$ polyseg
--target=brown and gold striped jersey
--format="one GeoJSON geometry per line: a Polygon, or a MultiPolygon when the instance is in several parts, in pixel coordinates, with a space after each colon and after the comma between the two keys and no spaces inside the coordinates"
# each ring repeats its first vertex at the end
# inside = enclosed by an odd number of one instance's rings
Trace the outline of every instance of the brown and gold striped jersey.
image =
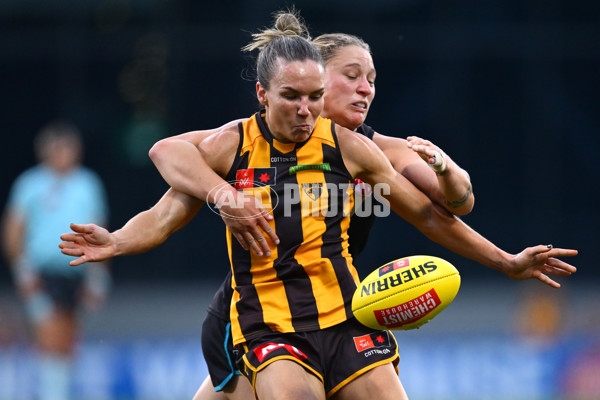
{"type": "Polygon", "coordinates": [[[359,279],[348,250],[348,228],[354,200],[353,179],[343,163],[333,121],[319,117],[309,140],[299,143],[282,143],[273,138],[258,113],[249,119],[239,124],[240,142],[233,165],[226,179],[238,188],[254,196],[261,206],[271,211],[274,217],[271,224],[280,240],[280,244],[271,249],[271,257],[260,257],[243,249],[228,230],[227,237],[229,254],[233,273],[232,284],[234,291],[231,307],[232,334],[235,345],[271,331],[286,332],[298,332],[322,329],[342,322],[352,316],[351,300],[359,279]]]}

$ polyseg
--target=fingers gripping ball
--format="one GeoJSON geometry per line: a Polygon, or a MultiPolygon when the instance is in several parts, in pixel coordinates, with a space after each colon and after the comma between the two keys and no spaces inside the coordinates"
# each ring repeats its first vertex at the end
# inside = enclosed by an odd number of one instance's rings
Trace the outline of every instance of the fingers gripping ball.
{"type": "Polygon", "coordinates": [[[356,319],[366,326],[377,329],[408,330],[418,328],[432,319],[447,307],[453,300],[458,292],[460,285],[460,276],[458,270],[450,263],[440,258],[431,256],[418,255],[399,259],[386,264],[370,273],[359,285],[353,297],[352,304],[352,309],[356,319]]]}

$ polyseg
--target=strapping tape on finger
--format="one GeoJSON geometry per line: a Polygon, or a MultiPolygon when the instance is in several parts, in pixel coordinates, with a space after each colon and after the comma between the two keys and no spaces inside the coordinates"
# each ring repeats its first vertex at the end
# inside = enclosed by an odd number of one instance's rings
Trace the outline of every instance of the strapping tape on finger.
{"type": "Polygon", "coordinates": [[[434,171],[437,175],[443,175],[446,171],[447,166],[446,161],[446,157],[442,150],[438,151],[435,151],[433,156],[434,162],[435,163],[430,164],[429,162],[428,164],[434,171]]]}

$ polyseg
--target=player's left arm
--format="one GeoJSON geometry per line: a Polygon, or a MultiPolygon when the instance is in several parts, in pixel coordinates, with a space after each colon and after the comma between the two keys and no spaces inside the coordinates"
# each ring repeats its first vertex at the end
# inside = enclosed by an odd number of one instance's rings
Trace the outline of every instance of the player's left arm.
{"type": "Polygon", "coordinates": [[[372,185],[375,193],[384,185],[387,189],[387,193],[383,193],[393,211],[418,229],[429,238],[456,253],[504,273],[513,279],[537,279],[552,287],[560,287],[559,283],[550,278],[548,274],[567,276],[575,272],[575,267],[555,258],[559,256],[573,256],[577,254],[577,250],[561,249],[545,246],[536,246],[528,248],[515,256],[499,248],[445,209],[434,203],[403,176],[397,173],[377,146],[367,139],[349,130],[336,126],[343,158],[347,168],[353,177],[357,177],[372,185]]]}
{"type": "Polygon", "coordinates": [[[94,224],[70,224],[72,232],[63,233],[60,237],[63,241],[59,245],[62,253],[76,258],[70,262],[70,266],[77,266],[87,262],[100,262],[118,256],[137,254],[145,252],[158,246],[175,232],[187,224],[196,214],[203,204],[200,200],[194,197],[169,189],[153,207],[134,216],[122,227],[112,232],[101,226],[94,224]]]}
{"type": "Polygon", "coordinates": [[[427,195],[433,201],[439,204],[455,215],[467,215],[474,207],[474,196],[469,174],[463,169],[438,147],[429,141],[413,136],[407,140],[375,133],[373,140],[390,161],[395,170],[404,176],[427,195]]]}

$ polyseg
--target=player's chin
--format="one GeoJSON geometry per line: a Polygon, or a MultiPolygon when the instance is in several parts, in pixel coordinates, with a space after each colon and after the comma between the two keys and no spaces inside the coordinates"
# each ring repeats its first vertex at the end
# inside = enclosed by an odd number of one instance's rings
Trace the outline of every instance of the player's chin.
{"type": "Polygon", "coordinates": [[[309,125],[305,125],[301,126],[295,127],[293,135],[294,137],[294,141],[297,142],[302,142],[308,140],[310,137],[314,128],[313,126],[309,125]]]}
{"type": "Polygon", "coordinates": [[[354,130],[358,128],[363,124],[366,119],[367,114],[365,111],[364,113],[358,112],[353,112],[345,119],[347,120],[347,124],[345,126],[350,129],[354,130]]]}

